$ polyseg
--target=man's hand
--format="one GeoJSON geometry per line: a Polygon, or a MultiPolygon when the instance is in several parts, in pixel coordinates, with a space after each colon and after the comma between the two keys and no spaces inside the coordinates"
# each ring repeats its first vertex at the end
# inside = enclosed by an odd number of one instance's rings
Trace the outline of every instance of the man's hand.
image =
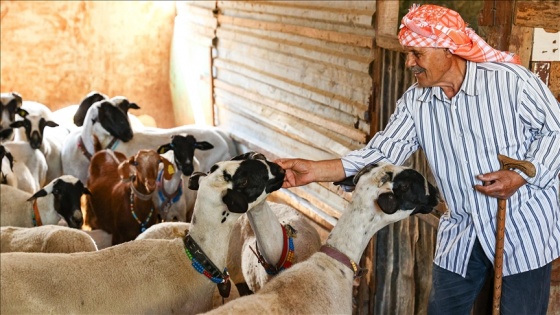
{"type": "Polygon", "coordinates": [[[274,162],[280,165],[285,171],[285,175],[284,182],[282,188],[289,188],[298,186],[305,185],[314,181],[314,178],[311,172],[311,165],[313,161],[302,159],[279,159],[274,162]]]}
{"type": "Polygon", "coordinates": [[[484,182],[484,185],[475,185],[474,188],[478,191],[485,195],[505,200],[512,196],[516,191],[520,187],[527,183],[524,178],[516,172],[511,170],[499,170],[499,171],[483,174],[476,177],[478,179],[484,182]]]}
{"type": "Polygon", "coordinates": [[[343,168],[341,159],[315,161],[303,159],[277,159],[274,162],[284,169],[286,173],[282,188],[288,188],[300,186],[308,184],[312,182],[332,182],[341,180],[345,178],[345,174],[343,168]]]}

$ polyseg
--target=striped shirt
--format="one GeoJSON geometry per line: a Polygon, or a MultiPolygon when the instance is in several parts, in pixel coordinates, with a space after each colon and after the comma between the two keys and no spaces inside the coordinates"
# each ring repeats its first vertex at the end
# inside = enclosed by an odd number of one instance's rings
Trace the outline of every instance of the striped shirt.
{"type": "Polygon", "coordinates": [[[417,149],[423,149],[437,184],[449,210],[440,218],[434,262],[440,267],[464,276],[475,239],[479,239],[488,258],[493,262],[495,246],[497,199],[486,196],[474,190],[473,185],[482,183],[475,176],[499,170],[500,166],[497,155],[502,154],[518,160],[528,160],[536,166],[537,174],[533,179],[518,171],[529,183],[520,188],[507,202],[506,231],[503,272],[505,276],[539,268],[560,256],[560,208],[559,199],[560,145],[560,104],[541,80],[525,68],[509,63],[481,63],[467,62],[467,71],[460,90],[450,101],[439,87],[421,88],[414,84],[401,96],[385,130],[378,132],[364,148],[351,152],[341,159],[347,176],[353,175],[365,165],[382,161],[400,165],[417,149]]]}

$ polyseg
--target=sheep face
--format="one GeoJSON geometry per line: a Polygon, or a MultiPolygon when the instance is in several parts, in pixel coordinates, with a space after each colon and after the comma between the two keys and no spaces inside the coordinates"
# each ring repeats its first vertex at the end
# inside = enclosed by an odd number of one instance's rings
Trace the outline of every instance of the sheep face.
{"type": "Polygon", "coordinates": [[[83,223],[83,217],[81,209],[80,199],[83,194],[91,194],[87,188],[85,188],[81,181],[70,175],[64,175],[51,182],[28,199],[28,201],[32,201],[37,198],[46,196],[52,193],[53,199],[53,204],[54,208],[66,221],[69,227],[80,229],[83,223]]]}
{"type": "MultiPolygon", "coordinates": [[[[243,213],[265,199],[269,193],[281,188],[285,174],[284,170],[277,164],[266,160],[256,159],[248,159],[246,160],[233,160],[220,162],[214,165],[206,176],[202,173],[194,173],[189,180],[189,188],[196,190],[203,187],[209,191],[218,191],[222,198],[222,202],[226,204],[230,212],[239,213],[243,213]]],[[[210,196],[201,196],[205,198],[210,196]]]]}
{"type": "Polygon", "coordinates": [[[99,121],[104,129],[107,130],[108,133],[124,142],[127,142],[133,138],[133,134],[128,117],[126,113],[122,111],[111,102],[106,100],[99,103],[98,116],[99,121]]]}
{"type": "Polygon", "coordinates": [[[26,136],[30,144],[33,149],[40,149],[43,139],[43,132],[45,127],[56,127],[59,125],[52,121],[48,121],[39,115],[33,114],[29,114],[25,109],[19,109],[18,113],[24,120],[14,122],[9,125],[13,128],[24,128],[26,136]]]}
{"type": "Polygon", "coordinates": [[[9,140],[13,139],[13,129],[9,125],[15,121],[15,115],[18,108],[21,108],[23,102],[22,98],[18,93],[14,92],[8,93],[0,93],[0,141],[9,140]]]}
{"type": "Polygon", "coordinates": [[[409,212],[404,215],[412,215],[418,213],[429,213],[440,202],[439,191],[431,184],[417,171],[406,167],[391,165],[374,165],[368,166],[363,169],[355,176],[356,189],[354,196],[357,194],[364,196],[369,195],[365,190],[377,187],[377,193],[374,197],[380,210],[387,214],[393,214],[399,210],[409,212]]]}
{"type": "Polygon", "coordinates": [[[170,143],[160,146],[157,151],[158,153],[163,154],[171,150],[174,152],[174,161],[179,170],[186,176],[192,175],[194,168],[194,158],[195,150],[209,150],[213,148],[213,145],[208,142],[204,141],[199,142],[191,135],[184,136],[180,135],[173,135],[170,143]]]}

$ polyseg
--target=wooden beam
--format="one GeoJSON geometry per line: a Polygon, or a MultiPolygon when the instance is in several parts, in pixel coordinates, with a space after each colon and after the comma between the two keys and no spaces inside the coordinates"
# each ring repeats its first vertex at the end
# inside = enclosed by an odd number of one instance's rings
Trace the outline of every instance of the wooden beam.
{"type": "Polygon", "coordinates": [[[560,30],[560,1],[556,0],[557,1],[517,1],[516,3],[514,15],[514,25],[536,28],[541,28],[558,31],[560,30]]]}
{"type": "Polygon", "coordinates": [[[219,14],[218,19],[219,24],[231,24],[248,28],[263,29],[268,31],[289,33],[304,36],[311,38],[361,47],[366,47],[371,48],[373,44],[371,36],[364,36],[338,32],[334,31],[330,31],[313,28],[287,24],[263,21],[227,16],[219,14]]]}

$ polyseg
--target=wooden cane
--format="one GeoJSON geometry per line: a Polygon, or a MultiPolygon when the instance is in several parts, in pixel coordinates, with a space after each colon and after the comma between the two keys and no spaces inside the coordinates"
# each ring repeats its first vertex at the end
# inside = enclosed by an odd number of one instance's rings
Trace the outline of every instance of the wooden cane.
{"type": "MultiPolygon", "coordinates": [[[[500,315],[500,308],[502,285],[503,261],[505,230],[506,206],[507,199],[498,199],[497,224],[495,258],[494,267],[495,273],[493,293],[493,315],[500,315]]],[[[534,177],[536,174],[536,170],[533,164],[527,161],[519,161],[500,154],[499,153],[498,158],[501,166],[501,170],[508,170],[513,168],[518,169],[530,177],[534,177]]]]}

